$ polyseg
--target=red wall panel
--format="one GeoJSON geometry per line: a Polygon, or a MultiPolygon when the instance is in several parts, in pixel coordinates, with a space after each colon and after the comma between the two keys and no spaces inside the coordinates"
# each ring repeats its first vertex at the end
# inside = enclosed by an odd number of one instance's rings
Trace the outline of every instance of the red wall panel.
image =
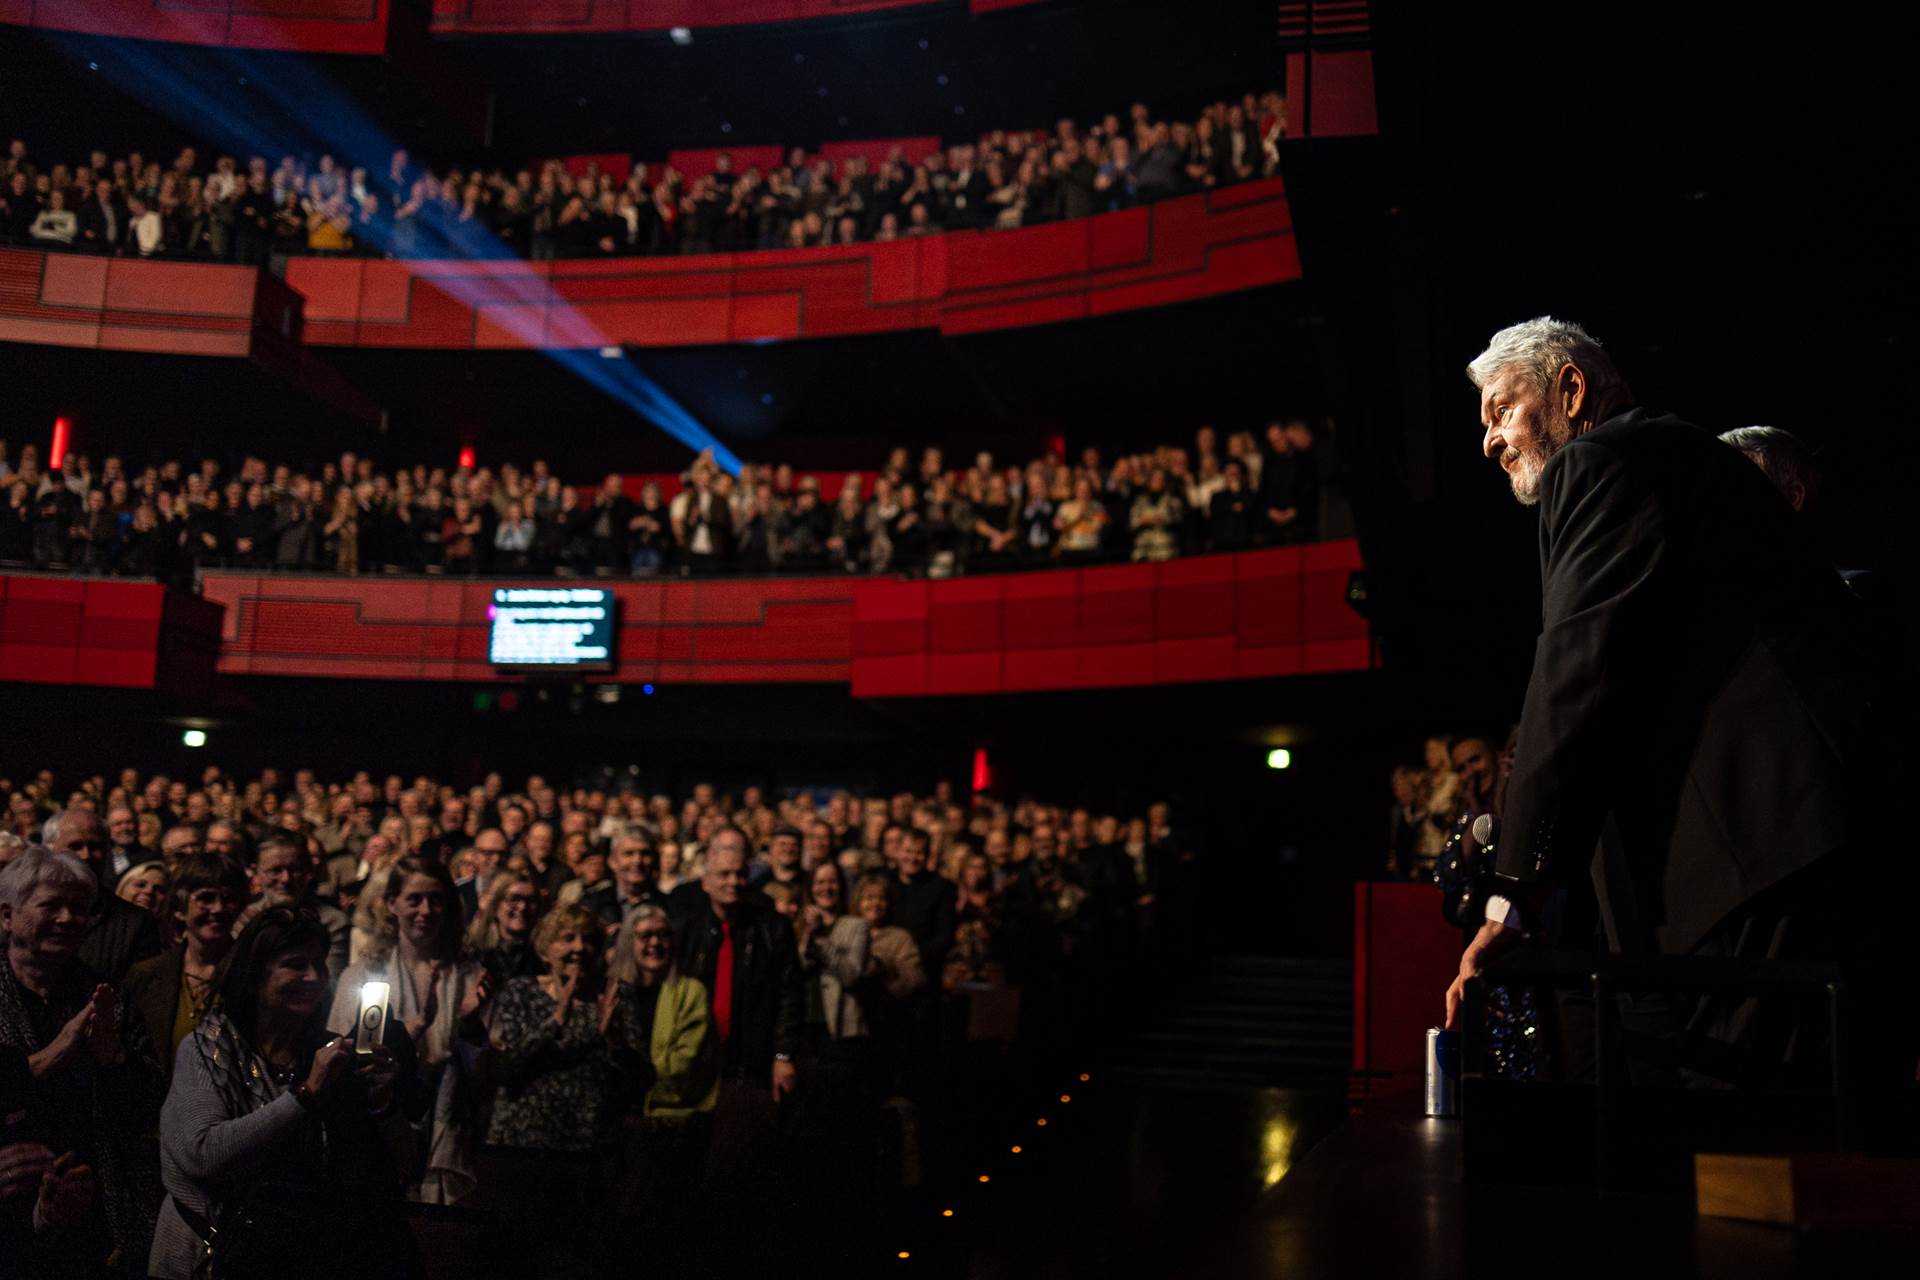
{"type": "Polygon", "coordinates": [[[928,156],[943,149],[942,141],[937,135],[880,139],[854,140],[823,143],[813,154],[833,162],[836,173],[844,160],[856,156],[865,158],[871,168],[876,169],[890,154],[896,146],[901,150],[903,160],[911,165],[920,163],[928,156]]]}
{"type": "Polygon", "coordinates": [[[585,176],[591,166],[603,175],[610,176],[617,184],[625,185],[633,166],[633,158],[625,153],[604,153],[588,155],[572,155],[559,158],[567,173],[577,178],[585,176]]]}
{"type": "Polygon", "coordinates": [[[279,331],[278,310],[294,304],[298,341],[312,345],[447,349],[582,349],[618,344],[658,346],[774,340],[930,328],[954,334],[1062,321],[1278,283],[1301,276],[1284,186],[1275,178],[1231,189],[1231,197],[1193,196],[1118,214],[1013,231],[957,233],[885,244],[703,256],[525,263],[293,258],[282,285],[247,267],[0,250],[0,341],[204,355],[251,355],[257,327],[279,331]]]}
{"type": "Polygon", "coordinates": [[[1463,934],[1443,919],[1441,890],[1433,884],[1361,882],[1354,884],[1354,1000],[1352,1066],[1357,1075],[1386,1081],[1390,1087],[1416,1087],[1424,1077],[1425,1030],[1442,1022],[1446,987],[1457,969],[1464,942],[1463,934]]]}
{"type": "Polygon", "coordinates": [[[175,687],[189,690],[205,685],[212,674],[219,623],[217,607],[149,583],[20,574],[0,576],[0,682],[99,685],[132,688],[175,687]]]}
{"type": "MultiPolygon", "coordinates": [[[[612,583],[620,602],[619,681],[847,683],[861,697],[996,693],[1268,677],[1304,672],[1362,670],[1372,665],[1364,625],[1343,620],[1345,568],[1359,565],[1356,545],[1346,541],[1287,551],[930,582],[836,578],[612,583]],[[1335,638],[1301,641],[1315,631],[1335,638]]],[[[506,680],[485,662],[490,582],[452,579],[339,579],[212,573],[201,600],[146,583],[21,574],[0,576],[0,680],[195,690],[222,674],[479,681],[506,680]]]]}
{"type": "Polygon", "coordinates": [[[469,32],[550,34],[631,31],[663,31],[676,26],[695,28],[799,21],[926,6],[937,0],[433,0],[432,28],[439,33],[469,32]]]}
{"type": "Polygon", "coordinates": [[[386,51],[390,0],[8,0],[0,5],[0,22],[64,31],[208,45],[350,54],[376,54],[386,51]]]}
{"type": "Polygon", "coordinates": [[[1286,77],[1290,106],[1287,122],[1287,137],[1296,139],[1305,137],[1309,128],[1313,137],[1358,136],[1378,134],[1378,112],[1371,51],[1367,49],[1295,51],[1286,55],[1286,77]],[[1302,109],[1305,101],[1310,101],[1310,109],[1302,109]]]}
{"type": "Polygon", "coordinates": [[[306,296],[306,341],[322,345],[447,348],[591,347],[751,341],[930,328],[957,333],[1053,322],[1283,282],[1301,276],[1284,184],[1272,179],[1131,211],[1033,228],[930,236],[891,244],[654,259],[625,259],[527,264],[411,262],[294,258],[286,282],[306,296]]]}
{"type": "Polygon", "coordinates": [[[688,182],[715,172],[718,156],[724,153],[731,155],[731,172],[739,176],[751,168],[759,168],[764,172],[778,167],[783,161],[786,153],[784,148],[776,144],[734,147],[676,150],[668,152],[667,164],[681,172],[688,182]]]}
{"type": "Polygon", "coordinates": [[[210,264],[114,259],[23,250],[0,250],[0,342],[9,342],[186,354],[244,356],[252,353],[256,312],[269,301],[287,296],[253,268],[210,264]]]}
{"type": "MultiPolygon", "coordinates": [[[[937,582],[838,578],[617,582],[620,637],[615,681],[743,682],[790,681],[849,683],[855,696],[910,696],[1068,689],[1264,677],[1308,671],[1365,670],[1372,662],[1363,622],[1334,626],[1335,609],[1344,610],[1345,565],[1359,566],[1356,543],[1340,542],[1308,548],[1135,565],[983,576],[937,582]],[[1355,633],[1326,641],[1304,641],[1309,613],[1324,614],[1323,630],[1355,633]]],[[[485,659],[489,581],[290,578],[214,573],[206,578],[206,596],[225,607],[219,670],[227,674],[326,675],[350,678],[517,680],[494,672],[485,659]]]]}

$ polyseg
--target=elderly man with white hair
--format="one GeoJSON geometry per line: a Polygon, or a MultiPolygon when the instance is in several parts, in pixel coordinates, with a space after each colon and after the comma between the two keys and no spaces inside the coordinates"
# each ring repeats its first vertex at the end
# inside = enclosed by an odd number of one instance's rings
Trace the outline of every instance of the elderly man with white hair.
{"type": "Polygon", "coordinates": [[[57,851],[71,854],[82,862],[99,883],[92,924],[80,952],[80,959],[106,982],[117,985],[133,963],[159,954],[164,947],[158,917],[114,895],[115,878],[108,873],[110,842],[105,824],[92,809],[71,806],[50,817],[43,826],[42,843],[57,851]]]}
{"type": "MultiPolygon", "coordinates": [[[[1887,800],[1871,776],[1886,756],[1873,723],[1873,672],[1846,594],[1759,469],[1706,431],[1640,407],[1609,356],[1580,326],[1544,316],[1498,332],[1467,372],[1479,394],[1484,453],[1507,473],[1516,500],[1539,509],[1543,615],[1496,855],[1496,895],[1446,997],[1450,1023],[1467,977],[1528,934],[1551,936],[1566,893],[1591,875],[1607,947],[1623,953],[1791,956],[1845,962],[1867,982],[1876,963],[1895,973],[1879,903],[1909,901],[1894,891],[1876,825],[1887,800]]],[[[1765,1042],[1729,1003],[1684,1016],[1647,1002],[1634,1029],[1678,1045],[1681,1075],[1779,1081],[1823,1054],[1816,1035],[1765,1042]]]]}

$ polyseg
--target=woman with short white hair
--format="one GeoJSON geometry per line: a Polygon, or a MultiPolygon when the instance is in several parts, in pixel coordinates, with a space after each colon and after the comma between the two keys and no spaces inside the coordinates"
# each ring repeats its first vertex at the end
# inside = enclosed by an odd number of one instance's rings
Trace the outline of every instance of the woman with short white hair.
{"type": "Polygon", "coordinates": [[[100,1264],[117,1248],[143,1258],[150,1242],[158,1196],[158,1171],[108,1118],[130,1105],[157,1109],[158,1089],[141,1053],[131,1053],[120,1031],[137,1032],[136,1019],[119,1016],[113,991],[78,959],[95,913],[99,882],[76,856],[35,844],[0,869],[0,932],[4,932],[4,955],[0,959],[0,1088],[0,1111],[9,1117],[0,1163],[13,1175],[26,1163],[41,1168],[40,1188],[32,1210],[37,1250],[51,1250],[82,1266],[100,1264]]]}

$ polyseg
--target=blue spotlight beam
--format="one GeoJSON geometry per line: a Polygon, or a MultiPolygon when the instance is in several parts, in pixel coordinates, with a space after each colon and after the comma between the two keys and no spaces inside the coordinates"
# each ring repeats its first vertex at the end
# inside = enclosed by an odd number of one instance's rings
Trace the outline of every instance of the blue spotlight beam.
{"type": "MultiPolygon", "coordinates": [[[[393,152],[402,148],[315,68],[292,54],[267,59],[250,51],[224,48],[194,50],[196,58],[210,58],[225,71],[219,83],[244,85],[266,101],[278,119],[225,102],[204,75],[180,64],[181,52],[164,44],[124,41],[95,44],[64,36],[58,41],[70,57],[94,67],[189,128],[209,131],[241,152],[269,158],[316,153],[334,155],[345,173],[356,167],[384,175],[393,152]]],[[[732,475],[740,473],[741,460],[622,351],[616,359],[600,353],[615,346],[588,317],[560,295],[547,277],[523,265],[508,245],[477,221],[462,221],[436,201],[416,219],[416,242],[410,257],[502,264],[486,274],[486,288],[457,274],[437,278],[436,285],[471,304],[497,301],[500,290],[522,305],[491,314],[532,347],[696,452],[710,451],[716,463],[732,475]],[[552,349],[543,345],[542,316],[558,316],[560,329],[580,346],[552,349]]],[[[382,208],[381,217],[355,232],[387,252],[396,247],[391,211],[382,208]]]]}

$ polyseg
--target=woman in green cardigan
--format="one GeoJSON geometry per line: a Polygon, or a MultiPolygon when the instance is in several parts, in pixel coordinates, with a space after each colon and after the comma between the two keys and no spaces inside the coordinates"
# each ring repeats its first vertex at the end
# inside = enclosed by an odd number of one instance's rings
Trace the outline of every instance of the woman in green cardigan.
{"type": "Polygon", "coordinates": [[[617,934],[610,971],[631,993],[635,1043],[647,1043],[651,1076],[640,1111],[647,1119],[665,1122],[680,1121],[713,1111],[718,1095],[717,1040],[712,1031],[707,992],[699,979],[673,971],[671,931],[665,910],[648,904],[635,910],[617,934]]]}
{"type": "Polygon", "coordinates": [[[698,979],[674,971],[669,920],[664,910],[648,904],[635,910],[616,933],[611,969],[635,1010],[635,1041],[644,1027],[651,1073],[650,1085],[634,1094],[627,1126],[626,1158],[617,1215],[626,1256],[648,1258],[662,1274],[697,1270],[689,1226],[698,1220],[713,1113],[718,1094],[718,1038],[713,1028],[707,991],[698,979]]]}

